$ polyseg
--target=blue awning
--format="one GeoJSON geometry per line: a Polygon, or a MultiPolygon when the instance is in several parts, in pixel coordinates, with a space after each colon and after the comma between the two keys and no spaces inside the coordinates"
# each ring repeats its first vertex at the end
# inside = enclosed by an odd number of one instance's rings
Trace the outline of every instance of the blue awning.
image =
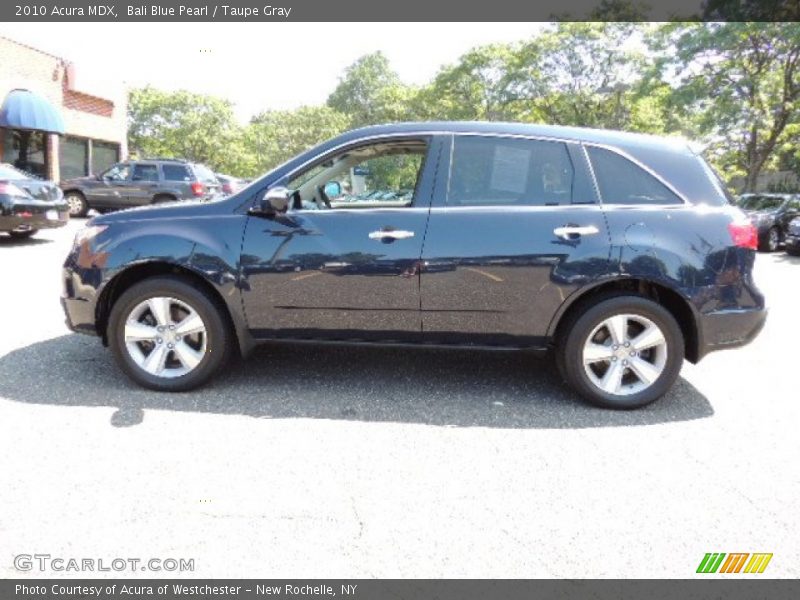
{"type": "Polygon", "coordinates": [[[30,91],[22,89],[15,89],[8,93],[0,109],[0,127],[15,129],[41,131],[63,135],[65,131],[65,125],[60,113],[47,99],[30,91]]]}

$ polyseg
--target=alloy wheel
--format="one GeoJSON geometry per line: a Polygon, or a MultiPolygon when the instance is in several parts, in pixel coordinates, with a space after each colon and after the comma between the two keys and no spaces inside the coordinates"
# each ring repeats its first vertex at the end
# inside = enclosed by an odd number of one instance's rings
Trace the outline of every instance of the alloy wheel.
{"type": "Polygon", "coordinates": [[[653,321],[640,315],[632,314],[619,314],[605,319],[592,330],[584,345],[582,355],[584,370],[590,382],[601,391],[613,395],[629,395],[641,392],[648,388],[660,377],[667,363],[667,342],[663,332],[653,321]]]}
{"type": "Polygon", "coordinates": [[[166,378],[180,377],[194,370],[205,357],[208,337],[206,325],[196,310],[185,302],[172,297],[153,297],[141,302],[135,306],[126,319],[124,329],[125,348],[135,364],[150,375],[166,378]]]}
{"type": "Polygon", "coordinates": [[[75,216],[80,215],[83,211],[83,202],[79,195],[73,194],[69,194],[66,198],[69,209],[70,216],[75,216]]]}

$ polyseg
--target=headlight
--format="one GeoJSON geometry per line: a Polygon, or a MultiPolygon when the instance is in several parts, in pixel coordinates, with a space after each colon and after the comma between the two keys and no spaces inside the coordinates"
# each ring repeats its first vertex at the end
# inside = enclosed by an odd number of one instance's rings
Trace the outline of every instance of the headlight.
{"type": "Polygon", "coordinates": [[[75,237],[74,245],[78,246],[91,239],[107,229],[108,225],[91,225],[85,227],[78,231],[75,237]]]}

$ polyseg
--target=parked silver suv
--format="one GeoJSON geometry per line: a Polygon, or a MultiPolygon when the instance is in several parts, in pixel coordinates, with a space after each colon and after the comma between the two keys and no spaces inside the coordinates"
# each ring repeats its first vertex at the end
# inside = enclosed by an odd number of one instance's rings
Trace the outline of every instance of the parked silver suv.
{"type": "Polygon", "coordinates": [[[221,186],[212,170],[202,164],[176,159],[146,159],[125,161],[116,164],[100,175],[77,178],[60,182],[72,217],[82,217],[91,209],[106,212],[137,206],[192,199],[210,199],[221,194],[221,186]]]}

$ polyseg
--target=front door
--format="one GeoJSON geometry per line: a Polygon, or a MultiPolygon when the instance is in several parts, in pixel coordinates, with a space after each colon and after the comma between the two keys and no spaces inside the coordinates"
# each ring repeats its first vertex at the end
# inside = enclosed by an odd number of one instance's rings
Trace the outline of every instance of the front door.
{"type": "Polygon", "coordinates": [[[443,156],[452,156],[449,169],[442,165],[423,251],[421,290],[424,342],[537,347],[545,341],[554,315],[572,291],[609,270],[609,240],[602,209],[597,200],[583,150],[579,144],[521,138],[454,135],[451,152],[443,151],[443,156]]]}
{"type": "Polygon", "coordinates": [[[292,205],[286,213],[272,218],[250,217],[246,228],[242,254],[243,298],[248,324],[256,337],[353,340],[418,341],[421,329],[419,283],[419,263],[426,229],[439,144],[432,138],[379,140],[338,151],[334,156],[326,156],[286,179],[285,184],[292,192],[292,205]]]}
{"type": "Polygon", "coordinates": [[[85,188],[85,192],[90,206],[94,207],[118,209],[126,207],[129,190],[131,183],[131,165],[127,163],[119,163],[106,171],[96,180],[89,182],[85,188]]]}

